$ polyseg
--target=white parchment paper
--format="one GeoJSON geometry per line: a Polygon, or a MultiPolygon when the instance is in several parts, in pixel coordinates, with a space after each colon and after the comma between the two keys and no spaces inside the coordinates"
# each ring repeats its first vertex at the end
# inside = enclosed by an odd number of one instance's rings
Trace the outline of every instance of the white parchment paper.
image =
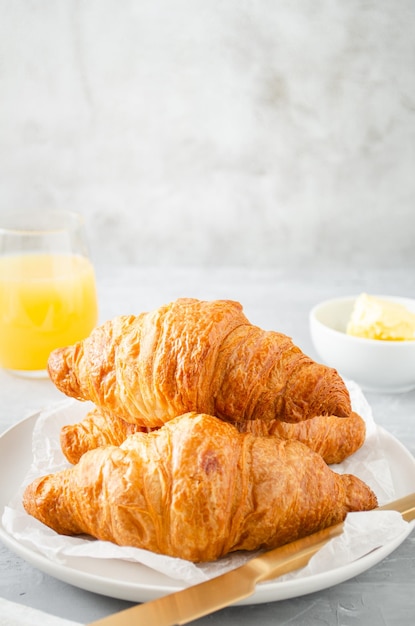
{"type": "MultiPolygon", "coordinates": [[[[37,420],[33,433],[33,461],[29,472],[16,495],[5,509],[2,520],[4,528],[19,542],[32,550],[37,551],[54,561],[65,563],[65,558],[77,556],[98,559],[122,559],[141,563],[172,578],[180,580],[186,585],[194,584],[221,574],[242,564],[254,555],[241,553],[230,555],[213,563],[195,564],[184,560],[158,555],[148,551],[135,548],[121,547],[111,543],[80,537],[68,537],[59,535],[30,516],[26,514],[21,503],[23,488],[36,477],[61,470],[69,466],[60,449],[59,434],[62,426],[82,419],[89,409],[90,405],[72,400],[67,400],[42,412],[37,420]]],[[[282,577],[284,580],[312,575],[345,565],[404,534],[408,524],[394,511],[373,511],[366,513],[350,513],[347,517],[344,531],[340,537],[335,538],[317,554],[313,557],[307,567],[282,577]]],[[[332,467],[338,473],[352,473],[366,482],[375,491],[380,505],[393,499],[396,495],[389,464],[378,441],[379,431],[374,421],[371,409],[359,387],[352,382],[348,382],[353,408],[366,420],[367,436],[363,447],[343,463],[332,467]]]]}

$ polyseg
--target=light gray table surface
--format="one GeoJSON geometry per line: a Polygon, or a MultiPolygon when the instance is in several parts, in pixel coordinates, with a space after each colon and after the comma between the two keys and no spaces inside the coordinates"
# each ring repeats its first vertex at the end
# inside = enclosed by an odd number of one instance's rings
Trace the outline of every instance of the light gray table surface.
{"type": "MultiPolygon", "coordinates": [[[[287,333],[310,356],[317,358],[308,331],[308,311],[318,301],[331,297],[357,294],[363,292],[415,296],[415,273],[406,269],[382,271],[371,270],[325,269],[251,271],[231,268],[150,270],[131,267],[111,268],[97,268],[101,321],[122,313],[136,313],[154,308],[177,297],[186,296],[206,299],[219,298],[237,299],[242,303],[249,320],[262,327],[287,333]]],[[[415,533],[413,532],[400,546],[380,563],[354,578],[330,588],[296,598],[263,604],[230,607],[192,623],[222,626],[257,624],[324,625],[404,626],[415,621],[415,533]]],[[[80,623],[86,623],[130,606],[128,602],[95,594],[62,582],[38,570],[0,544],[0,596],[80,623]]],[[[64,398],[47,379],[31,380],[17,377],[0,370],[0,433],[32,413],[64,398]]],[[[415,456],[415,391],[398,395],[366,394],[377,423],[385,428],[415,456]]]]}

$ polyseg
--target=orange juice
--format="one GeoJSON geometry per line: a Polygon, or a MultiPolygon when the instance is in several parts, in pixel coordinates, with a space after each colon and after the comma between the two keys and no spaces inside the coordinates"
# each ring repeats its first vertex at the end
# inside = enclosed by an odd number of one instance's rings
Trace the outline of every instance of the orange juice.
{"type": "Polygon", "coordinates": [[[97,298],[93,266],[87,258],[75,255],[43,254],[13,255],[0,257],[0,366],[14,370],[42,370],[46,368],[48,356],[53,349],[71,344],[85,337],[91,332],[97,321],[97,298]]]}

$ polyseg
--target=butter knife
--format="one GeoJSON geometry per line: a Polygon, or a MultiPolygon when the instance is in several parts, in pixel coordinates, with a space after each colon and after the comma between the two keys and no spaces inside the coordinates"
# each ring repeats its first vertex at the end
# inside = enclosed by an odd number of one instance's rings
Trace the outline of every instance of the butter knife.
{"type": "MultiPolygon", "coordinates": [[[[241,566],[207,581],[151,601],[133,607],[93,622],[88,626],[145,626],[149,624],[156,626],[172,626],[184,624],[221,609],[253,594],[257,583],[268,580],[305,566],[314,554],[333,538],[341,534],[344,526],[343,522],[257,556],[241,566]]],[[[415,493],[414,493],[380,507],[375,510],[397,510],[407,522],[415,519],[415,493]]]]}

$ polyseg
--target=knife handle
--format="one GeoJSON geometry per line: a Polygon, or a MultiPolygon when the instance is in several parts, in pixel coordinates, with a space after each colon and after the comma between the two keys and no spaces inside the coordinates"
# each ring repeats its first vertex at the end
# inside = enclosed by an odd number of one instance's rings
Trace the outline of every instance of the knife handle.
{"type": "Polygon", "coordinates": [[[393,510],[397,511],[401,513],[404,520],[408,522],[415,519],[415,493],[413,493],[396,500],[379,507],[378,506],[378,510],[393,510]]]}

